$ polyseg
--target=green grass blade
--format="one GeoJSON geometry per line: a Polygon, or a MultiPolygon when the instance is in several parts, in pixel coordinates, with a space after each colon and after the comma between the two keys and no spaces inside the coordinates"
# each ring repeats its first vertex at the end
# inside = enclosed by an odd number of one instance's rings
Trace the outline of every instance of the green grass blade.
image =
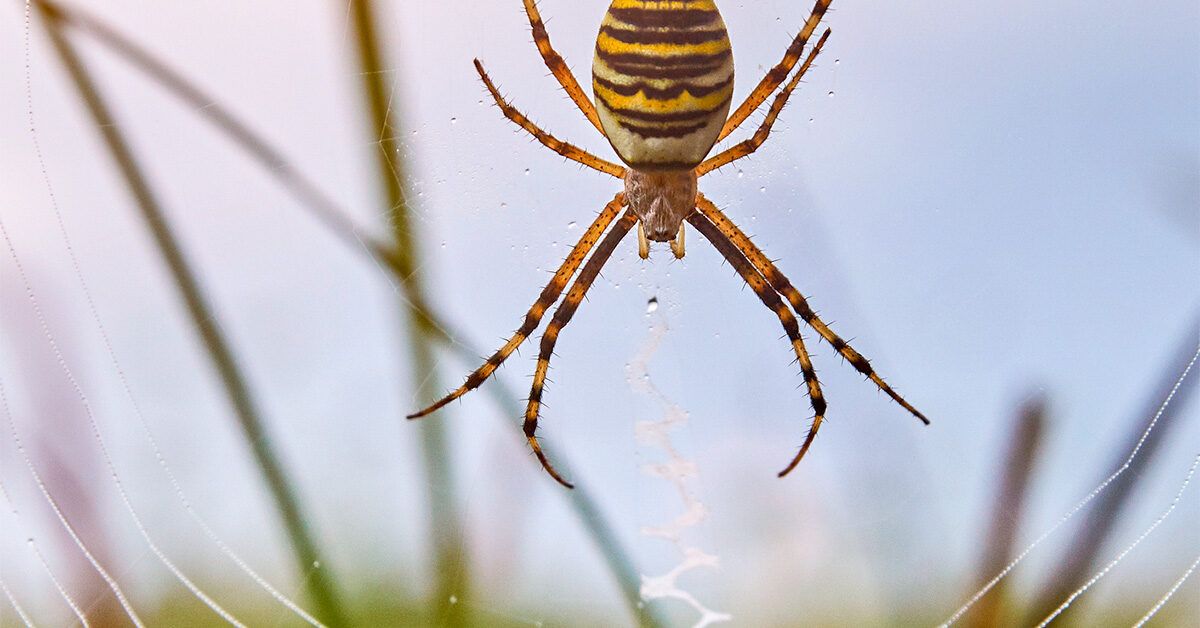
{"type": "Polygon", "coordinates": [[[228,342],[223,336],[195,275],[184,255],[158,201],[92,77],[51,12],[38,2],[44,25],[59,58],[76,88],[134,200],[180,292],[193,324],[217,371],[236,414],[243,436],[251,448],[255,462],[274,499],[319,618],[331,625],[345,625],[345,620],[328,563],[322,562],[293,486],[274,452],[249,388],[228,342]]]}

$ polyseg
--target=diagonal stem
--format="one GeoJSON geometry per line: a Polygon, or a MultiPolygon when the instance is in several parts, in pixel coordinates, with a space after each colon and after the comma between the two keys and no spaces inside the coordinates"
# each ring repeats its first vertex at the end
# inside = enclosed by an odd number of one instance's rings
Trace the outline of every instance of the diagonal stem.
{"type": "Polygon", "coordinates": [[[328,564],[323,564],[294,487],[273,448],[250,389],[227,339],[223,335],[194,271],[185,257],[156,197],[98,88],[70,41],[66,38],[53,12],[40,2],[36,2],[52,44],[100,133],[107,149],[119,170],[178,288],[192,322],[223,384],[242,431],[282,519],[296,559],[319,617],[330,625],[344,625],[346,621],[328,564]]]}

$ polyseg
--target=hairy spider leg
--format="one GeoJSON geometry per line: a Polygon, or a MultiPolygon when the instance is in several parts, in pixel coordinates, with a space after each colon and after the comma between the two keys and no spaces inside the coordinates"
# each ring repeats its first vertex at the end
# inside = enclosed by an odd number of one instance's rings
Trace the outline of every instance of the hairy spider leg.
{"type": "Polygon", "coordinates": [[[524,0],[524,7],[530,23],[535,44],[548,68],[568,95],[593,126],[603,135],[604,133],[596,108],[581,87],[576,78],[564,60],[553,47],[543,21],[537,8],[535,0],[524,0]]]}
{"type": "Polygon", "coordinates": [[[821,51],[832,31],[827,29],[809,53],[804,63],[788,83],[776,96],[764,120],[752,137],[702,162],[696,169],[697,176],[701,176],[754,153],[768,138],[774,123],[785,106],[790,96],[821,51]]]}
{"type": "Polygon", "coordinates": [[[931,422],[919,411],[893,390],[871,366],[868,360],[830,329],[814,312],[805,298],[778,269],[770,259],[755,245],[747,235],[709,200],[701,194],[698,200],[698,210],[728,238],[766,279],[773,288],[788,299],[797,314],[849,362],[856,370],[876,384],[878,388],[914,416],[927,425],[931,422]]]}
{"type": "Polygon", "coordinates": [[[424,410],[408,415],[408,420],[427,416],[482,385],[509,356],[535,331],[546,312],[558,299],[576,271],[613,221],[624,204],[624,193],[619,193],[601,212],[584,233],[525,316],[522,324],[512,337],[480,367],[468,376],[464,384],[424,410]]]}
{"type": "Polygon", "coordinates": [[[541,340],[539,354],[524,421],[524,432],[533,451],[547,472],[558,482],[568,488],[574,488],[553,467],[539,445],[536,434],[542,397],[550,359],[560,332],[570,321],[597,276],[617,246],[638,220],[634,212],[627,210],[595,250],[573,283],[567,295],[558,307],[541,340]]]}
{"type": "Polygon", "coordinates": [[[805,381],[814,413],[814,419],[802,447],[787,467],[778,474],[780,478],[791,472],[806,454],[823,422],[827,406],[812,362],[801,335],[798,322],[792,312],[776,292],[727,237],[702,214],[693,212],[687,219],[721,254],[759,297],[765,306],[776,314],[790,339],[805,381]]]}
{"type": "Polygon", "coordinates": [[[826,12],[832,0],[817,0],[810,15],[801,31],[797,34],[780,63],[773,67],[752,91],[744,102],[730,115],[718,138],[718,142],[727,137],[743,123],[786,79],[802,56],[805,46],[826,12]]]}
{"type": "Polygon", "coordinates": [[[596,156],[573,145],[562,141],[541,129],[505,100],[485,71],[481,62],[477,59],[473,62],[486,87],[505,116],[531,134],[542,144],[566,158],[603,173],[619,178],[625,177],[625,168],[596,156]]]}

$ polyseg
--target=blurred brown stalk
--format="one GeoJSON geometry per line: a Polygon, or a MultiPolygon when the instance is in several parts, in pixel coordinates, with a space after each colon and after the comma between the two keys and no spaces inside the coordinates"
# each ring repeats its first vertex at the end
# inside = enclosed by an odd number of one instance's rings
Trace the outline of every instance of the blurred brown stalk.
{"type": "MultiPolygon", "coordinates": [[[[1046,582],[1029,615],[1025,617],[1027,624],[1034,624],[1050,614],[1096,570],[1099,553],[1106,545],[1117,523],[1125,512],[1131,498],[1148,475],[1145,470],[1157,459],[1156,454],[1181,417],[1197,387],[1197,368],[1193,368],[1181,383],[1171,404],[1163,408],[1179,377],[1196,353],[1200,318],[1199,313],[1189,324],[1172,357],[1158,377],[1157,384],[1129,424],[1128,433],[1123,442],[1114,447],[1112,460],[1101,473],[1101,478],[1127,463],[1128,467],[1093,504],[1089,516],[1080,522],[1073,541],[1057,565],[1057,570],[1046,582]],[[1150,424],[1157,419],[1156,428],[1147,435],[1135,459],[1128,461],[1129,455],[1138,445],[1150,424]]],[[[1082,605],[1072,605],[1057,622],[1068,625],[1078,622],[1079,613],[1070,611],[1082,605]]]]}
{"type": "MultiPolygon", "coordinates": [[[[989,530],[984,539],[985,549],[980,561],[978,582],[986,582],[995,574],[999,572],[1012,560],[1016,536],[1025,512],[1030,483],[1043,439],[1046,417],[1046,400],[1039,395],[1027,400],[1018,408],[1009,440],[1008,450],[1000,471],[1002,478],[994,503],[989,530]]],[[[968,625],[983,628],[1006,625],[1009,606],[1006,580],[1002,580],[975,607],[967,619],[968,625]]]]}

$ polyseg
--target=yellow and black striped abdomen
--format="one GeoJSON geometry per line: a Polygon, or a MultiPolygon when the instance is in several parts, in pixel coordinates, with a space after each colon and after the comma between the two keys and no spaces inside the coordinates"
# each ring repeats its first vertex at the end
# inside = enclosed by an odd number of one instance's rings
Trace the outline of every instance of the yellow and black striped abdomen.
{"type": "Polygon", "coordinates": [[[636,170],[685,170],[697,166],[710,152],[728,115],[733,89],[733,60],[726,27],[713,0],[614,0],[604,19],[597,42],[593,71],[593,85],[598,112],[607,137],[622,160],[636,170]]]}

